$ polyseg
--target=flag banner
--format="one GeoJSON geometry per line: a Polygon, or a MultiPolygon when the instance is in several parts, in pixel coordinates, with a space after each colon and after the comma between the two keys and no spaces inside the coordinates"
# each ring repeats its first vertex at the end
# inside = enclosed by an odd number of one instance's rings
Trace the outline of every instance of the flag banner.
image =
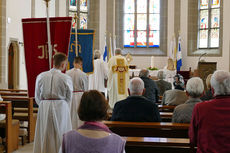
{"type": "Polygon", "coordinates": [[[177,71],[180,71],[180,69],[182,65],[182,58],[181,45],[181,38],[179,35],[178,42],[178,46],[177,59],[177,71]]]}
{"type": "MultiPolygon", "coordinates": [[[[78,56],[82,57],[83,61],[83,71],[86,73],[92,73],[94,69],[93,65],[94,49],[94,34],[95,34],[94,30],[79,29],[77,30],[78,48],[78,56]]],[[[73,68],[74,67],[73,65],[74,57],[76,57],[76,52],[75,45],[76,47],[75,36],[75,29],[72,29],[70,41],[69,50],[68,63],[69,61],[69,69],[73,68]]]]}
{"type": "MultiPolygon", "coordinates": [[[[34,97],[36,76],[42,72],[50,70],[49,69],[49,57],[48,48],[47,31],[47,27],[46,18],[31,18],[29,19],[22,19],[23,32],[24,42],[24,47],[26,67],[27,74],[28,90],[29,97],[34,97]]],[[[57,17],[55,18],[50,18],[50,31],[52,50],[53,55],[58,52],[61,52],[67,55],[69,46],[72,18],[70,17],[57,17]]]]}

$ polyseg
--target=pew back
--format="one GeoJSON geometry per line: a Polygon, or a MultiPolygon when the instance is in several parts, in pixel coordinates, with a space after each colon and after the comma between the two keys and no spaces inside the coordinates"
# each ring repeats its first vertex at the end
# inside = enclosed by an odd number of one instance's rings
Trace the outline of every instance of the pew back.
{"type": "Polygon", "coordinates": [[[188,134],[189,124],[178,123],[158,122],[129,122],[111,121],[103,121],[109,128],[111,131],[117,134],[122,136],[133,137],[155,137],[174,138],[188,138],[188,134]]]}

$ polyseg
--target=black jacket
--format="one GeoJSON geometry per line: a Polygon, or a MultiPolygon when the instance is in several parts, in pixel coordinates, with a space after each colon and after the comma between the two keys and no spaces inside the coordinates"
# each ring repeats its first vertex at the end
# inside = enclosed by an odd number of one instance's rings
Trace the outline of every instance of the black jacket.
{"type": "Polygon", "coordinates": [[[142,96],[130,96],[124,100],[117,102],[114,107],[112,116],[111,120],[114,121],[121,121],[140,122],[160,122],[161,120],[159,112],[157,105],[151,102],[146,98],[142,96]]]}

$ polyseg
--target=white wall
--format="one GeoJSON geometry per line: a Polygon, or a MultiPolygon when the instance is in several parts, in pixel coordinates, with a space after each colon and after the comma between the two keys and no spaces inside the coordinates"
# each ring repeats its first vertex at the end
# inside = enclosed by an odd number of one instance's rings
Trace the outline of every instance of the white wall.
{"type": "MultiPolygon", "coordinates": [[[[31,16],[31,1],[25,0],[16,1],[14,0],[7,0],[6,3],[7,7],[6,11],[6,17],[7,17],[9,21],[6,24],[6,44],[7,48],[6,53],[10,44],[10,40],[13,39],[18,41],[19,42],[23,42],[22,25],[21,19],[24,18],[30,18],[31,16]]],[[[19,75],[19,87],[22,89],[27,89],[27,83],[25,66],[24,53],[24,49],[20,44],[19,46],[19,55],[20,53],[19,64],[20,64],[19,69],[20,74],[19,75]]],[[[8,65],[8,54],[6,54],[7,56],[6,65],[8,65]]],[[[8,78],[8,70],[6,70],[6,78],[8,78]]],[[[6,69],[8,68],[6,67],[5,67],[6,69]]],[[[7,79],[6,82],[8,82],[7,79]]]]}

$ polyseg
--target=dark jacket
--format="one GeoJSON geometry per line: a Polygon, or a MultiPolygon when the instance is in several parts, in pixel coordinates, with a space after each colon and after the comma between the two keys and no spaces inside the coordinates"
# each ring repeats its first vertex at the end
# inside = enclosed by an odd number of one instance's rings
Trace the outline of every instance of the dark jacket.
{"type": "Polygon", "coordinates": [[[159,90],[159,96],[163,96],[164,92],[168,90],[171,90],[172,88],[172,84],[169,82],[162,80],[157,80],[156,83],[159,90]]]}
{"type": "Polygon", "coordinates": [[[117,102],[114,107],[112,116],[111,120],[114,121],[121,121],[140,122],[159,122],[161,121],[159,111],[157,105],[149,101],[149,100],[142,96],[129,96],[124,100],[117,102]]]}
{"type": "Polygon", "coordinates": [[[146,89],[144,94],[143,96],[150,100],[152,102],[158,102],[158,88],[155,82],[151,79],[147,77],[139,77],[143,80],[145,89],[146,89]]]}

